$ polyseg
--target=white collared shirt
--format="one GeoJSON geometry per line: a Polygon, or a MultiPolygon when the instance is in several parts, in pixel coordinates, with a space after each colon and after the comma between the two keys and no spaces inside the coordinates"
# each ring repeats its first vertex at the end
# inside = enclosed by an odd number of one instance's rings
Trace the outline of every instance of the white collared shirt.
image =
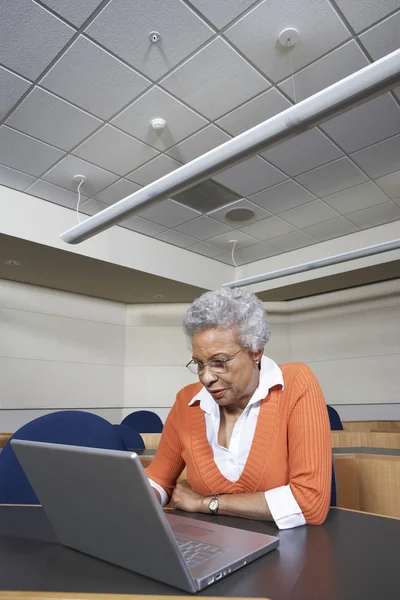
{"type": "MultiPolygon", "coordinates": [[[[220,424],[220,412],[219,407],[209,392],[203,387],[197,395],[190,401],[189,406],[200,401],[200,407],[205,413],[207,439],[213,452],[214,460],[222,475],[227,479],[233,482],[237,481],[240,477],[246,464],[255,433],[261,402],[268,394],[270,389],[278,384],[284,387],[282,371],[274,361],[264,355],[261,360],[260,378],[258,387],[235,424],[228,449],[218,444],[218,435],[220,424]]],[[[264,493],[267,504],[274,520],[279,529],[287,529],[307,524],[304,516],[291,490],[290,485],[286,485],[268,491],[264,493]]],[[[168,502],[168,496],[164,489],[149,478],[150,484],[159,491],[163,507],[168,502]]]]}

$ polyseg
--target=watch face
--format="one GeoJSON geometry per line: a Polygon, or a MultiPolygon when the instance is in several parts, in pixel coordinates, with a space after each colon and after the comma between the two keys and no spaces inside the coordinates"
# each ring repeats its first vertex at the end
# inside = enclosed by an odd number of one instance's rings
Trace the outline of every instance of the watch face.
{"type": "Polygon", "coordinates": [[[209,504],[209,509],[212,511],[216,511],[218,508],[218,500],[216,499],[212,499],[209,504]]]}

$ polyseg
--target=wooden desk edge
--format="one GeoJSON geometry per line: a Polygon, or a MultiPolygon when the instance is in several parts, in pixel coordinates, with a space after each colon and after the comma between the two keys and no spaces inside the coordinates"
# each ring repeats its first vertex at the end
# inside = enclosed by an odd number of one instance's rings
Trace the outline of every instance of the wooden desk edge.
{"type": "MultiPolygon", "coordinates": [[[[193,595],[183,594],[180,596],[142,595],[122,594],[88,594],[61,592],[41,592],[17,591],[1,592],[0,590],[0,600],[182,600],[183,597],[193,597],[193,595]]],[[[208,600],[220,600],[220,597],[208,597],[208,600]]],[[[251,600],[246,598],[244,599],[233,598],[229,600],[251,600]]],[[[259,600],[268,600],[267,598],[259,600]]]]}
{"type": "Polygon", "coordinates": [[[350,512],[361,514],[365,515],[378,517],[395,520],[400,520],[400,518],[381,514],[373,513],[351,509],[339,507],[329,507],[332,509],[350,512]]]}

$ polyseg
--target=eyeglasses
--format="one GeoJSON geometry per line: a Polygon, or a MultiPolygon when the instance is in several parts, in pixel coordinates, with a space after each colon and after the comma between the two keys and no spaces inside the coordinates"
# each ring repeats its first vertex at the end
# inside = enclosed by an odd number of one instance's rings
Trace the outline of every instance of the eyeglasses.
{"type": "Polygon", "coordinates": [[[239,350],[234,354],[230,357],[225,359],[215,359],[211,360],[204,364],[193,359],[185,366],[195,375],[202,375],[207,367],[215,374],[220,374],[228,372],[228,363],[234,359],[242,350],[239,350]]]}

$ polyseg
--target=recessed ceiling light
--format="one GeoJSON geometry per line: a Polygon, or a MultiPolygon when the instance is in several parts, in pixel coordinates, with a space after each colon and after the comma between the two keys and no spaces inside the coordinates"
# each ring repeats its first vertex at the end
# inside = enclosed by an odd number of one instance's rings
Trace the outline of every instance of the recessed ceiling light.
{"type": "Polygon", "coordinates": [[[11,266],[20,266],[20,262],[17,260],[9,259],[4,261],[6,265],[11,266]]]}
{"type": "Polygon", "coordinates": [[[166,297],[166,296],[161,294],[157,294],[153,296],[155,300],[156,299],[159,300],[167,298],[166,297]]]}
{"type": "Polygon", "coordinates": [[[244,222],[252,219],[255,215],[254,211],[250,209],[246,208],[235,208],[228,210],[225,214],[225,218],[232,222],[244,222]]]}

